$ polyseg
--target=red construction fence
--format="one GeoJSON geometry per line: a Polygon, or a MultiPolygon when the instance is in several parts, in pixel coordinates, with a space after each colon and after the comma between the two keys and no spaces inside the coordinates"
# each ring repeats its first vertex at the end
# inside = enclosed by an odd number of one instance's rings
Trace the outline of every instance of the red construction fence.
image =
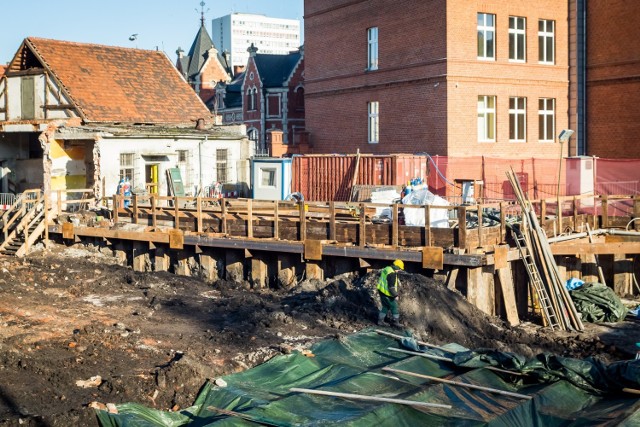
{"type": "Polygon", "coordinates": [[[420,178],[427,182],[431,191],[442,196],[461,196],[463,182],[472,181],[479,192],[473,195],[490,201],[513,200],[514,195],[505,173],[511,169],[516,173],[527,196],[533,200],[585,194],[610,195],[637,195],[640,191],[640,159],[624,160],[583,157],[556,159],[511,159],[484,157],[453,158],[445,156],[413,155],[396,154],[387,156],[371,155],[316,155],[294,156],[292,168],[292,191],[300,192],[309,201],[348,200],[353,185],[402,185],[415,178],[420,178]]]}

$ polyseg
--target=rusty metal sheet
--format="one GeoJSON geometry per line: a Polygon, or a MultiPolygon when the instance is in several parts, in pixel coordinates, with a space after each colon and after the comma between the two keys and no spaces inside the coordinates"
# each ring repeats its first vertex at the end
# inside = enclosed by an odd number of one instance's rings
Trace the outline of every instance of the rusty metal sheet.
{"type": "Polygon", "coordinates": [[[74,237],[74,227],[72,223],[63,223],[62,226],[62,231],[63,239],[73,239],[74,237]]]}
{"type": "Polygon", "coordinates": [[[444,252],[442,247],[424,247],[422,251],[422,267],[426,269],[435,269],[439,270],[443,269],[444,265],[444,252]]]}
{"type": "Polygon", "coordinates": [[[507,268],[509,264],[508,263],[508,253],[509,251],[508,246],[496,246],[494,256],[494,267],[497,271],[497,269],[507,268]]]}
{"type": "Polygon", "coordinates": [[[322,260],[322,242],[319,240],[312,240],[308,239],[304,241],[304,259],[309,260],[317,261],[322,260]]]}
{"type": "Polygon", "coordinates": [[[169,243],[170,249],[183,249],[184,247],[184,233],[180,230],[175,230],[175,229],[169,231],[169,243]]]}

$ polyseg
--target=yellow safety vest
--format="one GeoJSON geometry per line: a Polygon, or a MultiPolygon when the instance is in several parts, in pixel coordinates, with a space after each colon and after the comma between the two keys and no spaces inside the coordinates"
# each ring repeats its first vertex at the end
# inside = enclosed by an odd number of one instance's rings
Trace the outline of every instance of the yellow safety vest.
{"type": "Polygon", "coordinates": [[[381,272],[381,274],[377,285],[377,289],[382,293],[390,297],[392,297],[392,295],[389,291],[388,283],[387,280],[387,276],[392,273],[395,272],[394,268],[393,268],[389,266],[384,268],[381,272]]]}

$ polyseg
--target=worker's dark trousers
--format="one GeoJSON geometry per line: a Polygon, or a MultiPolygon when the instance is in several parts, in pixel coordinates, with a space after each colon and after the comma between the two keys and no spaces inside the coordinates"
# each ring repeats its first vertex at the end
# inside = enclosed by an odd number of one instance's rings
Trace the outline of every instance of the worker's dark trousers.
{"type": "Polygon", "coordinates": [[[392,315],[393,320],[397,321],[399,318],[399,314],[398,305],[396,299],[388,296],[379,291],[379,294],[381,302],[381,308],[379,312],[379,322],[383,322],[386,317],[388,312],[390,311],[392,315]]]}

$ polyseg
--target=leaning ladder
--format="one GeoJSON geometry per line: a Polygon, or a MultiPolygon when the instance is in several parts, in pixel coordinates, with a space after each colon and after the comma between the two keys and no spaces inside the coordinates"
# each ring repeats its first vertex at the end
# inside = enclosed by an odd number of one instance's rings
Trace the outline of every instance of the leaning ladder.
{"type": "Polygon", "coordinates": [[[538,296],[538,300],[547,324],[552,329],[560,329],[556,312],[551,302],[548,294],[543,283],[538,269],[530,253],[529,247],[522,231],[517,227],[513,227],[512,233],[522,259],[530,279],[538,296]]]}

